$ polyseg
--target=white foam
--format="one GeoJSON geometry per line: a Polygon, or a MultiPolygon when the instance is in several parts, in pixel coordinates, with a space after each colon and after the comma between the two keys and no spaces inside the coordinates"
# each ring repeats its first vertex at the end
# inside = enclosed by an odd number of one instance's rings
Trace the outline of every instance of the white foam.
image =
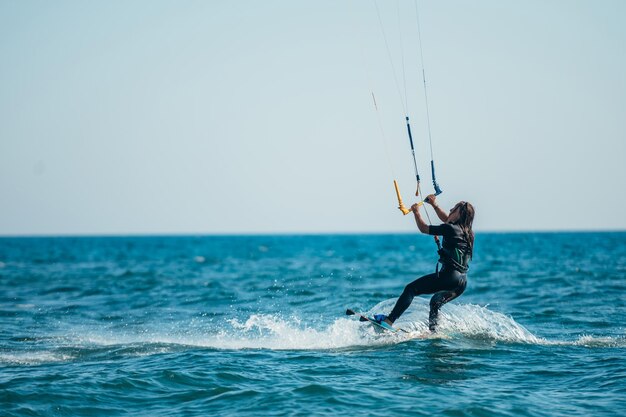
{"type": "Polygon", "coordinates": [[[47,351],[36,351],[32,352],[24,352],[4,353],[0,354],[0,363],[12,365],[35,365],[48,363],[65,362],[73,359],[73,356],[65,354],[56,353],[47,351]]]}
{"type": "MultiPolygon", "coordinates": [[[[168,330],[161,326],[158,331],[147,329],[123,332],[84,328],[63,340],[66,347],[79,347],[133,345],[136,349],[129,350],[128,355],[139,356],[178,350],[190,346],[227,350],[256,349],[281,350],[325,350],[388,346],[416,339],[442,338],[460,342],[476,340],[491,343],[517,343],[550,346],[580,346],[588,348],[607,347],[626,347],[626,337],[584,336],[572,341],[548,340],[536,336],[509,316],[489,310],[488,306],[454,303],[446,304],[441,311],[437,331],[434,335],[428,331],[428,299],[416,298],[411,306],[395,325],[407,331],[395,333],[377,331],[375,327],[358,321],[353,317],[339,317],[330,322],[303,320],[297,317],[286,317],[270,314],[253,314],[242,320],[233,319],[216,323],[208,321],[195,321],[186,324],[180,323],[168,330]]],[[[75,359],[68,355],[44,351],[36,352],[0,354],[0,363],[29,364],[69,361],[75,359]]],[[[392,299],[381,303],[365,313],[382,313],[390,311],[396,299],[392,299]]]]}
{"type": "Polygon", "coordinates": [[[626,337],[605,337],[599,336],[583,335],[577,340],[572,343],[577,346],[590,347],[619,347],[623,348],[626,347],[626,337]]]}

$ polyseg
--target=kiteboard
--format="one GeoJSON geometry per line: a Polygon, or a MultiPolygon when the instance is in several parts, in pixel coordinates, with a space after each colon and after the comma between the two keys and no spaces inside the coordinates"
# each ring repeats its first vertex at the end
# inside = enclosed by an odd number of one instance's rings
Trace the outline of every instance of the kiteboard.
{"type": "Polygon", "coordinates": [[[395,328],[388,324],[383,325],[371,317],[358,313],[351,309],[346,309],[346,315],[354,315],[359,316],[359,321],[364,322],[368,322],[374,326],[378,329],[382,329],[387,332],[396,333],[400,331],[407,333],[409,332],[405,330],[400,328],[395,328]]]}

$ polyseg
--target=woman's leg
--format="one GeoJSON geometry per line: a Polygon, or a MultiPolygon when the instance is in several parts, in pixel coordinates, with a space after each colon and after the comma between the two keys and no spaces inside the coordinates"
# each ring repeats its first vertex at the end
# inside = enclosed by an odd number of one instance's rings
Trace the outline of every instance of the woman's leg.
{"type": "Polygon", "coordinates": [[[387,318],[391,323],[395,322],[405,311],[410,305],[414,297],[423,294],[431,294],[439,290],[437,283],[438,278],[436,272],[417,279],[406,286],[403,292],[397,301],[392,311],[387,318]]]}
{"type": "Polygon", "coordinates": [[[439,309],[446,303],[453,300],[459,296],[464,292],[466,285],[465,279],[463,279],[459,286],[455,290],[449,291],[441,291],[434,294],[430,301],[429,324],[429,329],[431,332],[435,332],[437,324],[439,309]]]}

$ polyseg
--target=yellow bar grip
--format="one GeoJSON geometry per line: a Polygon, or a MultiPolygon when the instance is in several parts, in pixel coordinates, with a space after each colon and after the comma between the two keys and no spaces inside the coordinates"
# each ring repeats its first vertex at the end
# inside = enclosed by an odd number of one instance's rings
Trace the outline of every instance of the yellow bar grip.
{"type": "Polygon", "coordinates": [[[399,205],[399,208],[404,216],[412,211],[408,209],[404,206],[401,196],[398,184],[396,180],[394,180],[394,185],[399,205]]]}

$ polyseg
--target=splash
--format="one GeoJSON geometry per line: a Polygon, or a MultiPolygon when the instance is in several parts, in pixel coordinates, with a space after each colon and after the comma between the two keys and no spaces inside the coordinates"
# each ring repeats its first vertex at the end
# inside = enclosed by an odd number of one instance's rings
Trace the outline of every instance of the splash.
{"type": "MultiPolygon", "coordinates": [[[[527,344],[545,346],[575,346],[587,348],[626,348],[626,336],[615,337],[586,335],[570,341],[550,340],[536,336],[509,316],[489,310],[487,306],[467,304],[447,304],[440,314],[437,332],[433,334],[428,329],[428,300],[416,299],[411,308],[394,324],[407,332],[392,333],[381,331],[372,326],[347,317],[340,317],[328,322],[320,320],[316,322],[304,321],[297,317],[285,317],[269,314],[253,314],[243,320],[233,319],[217,323],[207,322],[177,323],[167,330],[162,324],[151,330],[120,332],[93,328],[75,329],[72,335],[55,338],[50,350],[0,351],[0,364],[17,365],[33,365],[80,360],[98,355],[141,356],[185,350],[192,347],[226,350],[344,350],[378,348],[425,339],[442,339],[462,344],[479,342],[494,345],[498,343],[527,344]]],[[[390,299],[363,313],[372,313],[389,311],[396,300],[390,299]]]]}
{"type": "MultiPolygon", "coordinates": [[[[194,346],[227,350],[256,349],[283,350],[321,350],[375,348],[421,339],[444,339],[458,341],[477,341],[489,343],[511,343],[541,345],[563,345],[593,347],[625,347],[624,340],[619,338],[586,336],[574,341],[552,341],[535,335],[511,317],[491,310],[486,306],[467,304],[449,304],[441,311],[437,333],[432,334],[428,329],[428,300],[416,299],[410,308],[395,325],[407,332],[394,333],[382,332],[374,327],[351,318],[341,317],[327,323],[321,322],[316,323],[306,322],[297,317],[285,317],[269,314],[252,314],[246,320],[233,319],[221,322],[217,327],[213,326],[209,329],[191,329],[184,334],[167,335],[146,333],[141,336],[142,342],[150,343],[194,346]]],[[[389,299],[364,312],[369,313],[389,311],[396,300],[389,299]]]]}

